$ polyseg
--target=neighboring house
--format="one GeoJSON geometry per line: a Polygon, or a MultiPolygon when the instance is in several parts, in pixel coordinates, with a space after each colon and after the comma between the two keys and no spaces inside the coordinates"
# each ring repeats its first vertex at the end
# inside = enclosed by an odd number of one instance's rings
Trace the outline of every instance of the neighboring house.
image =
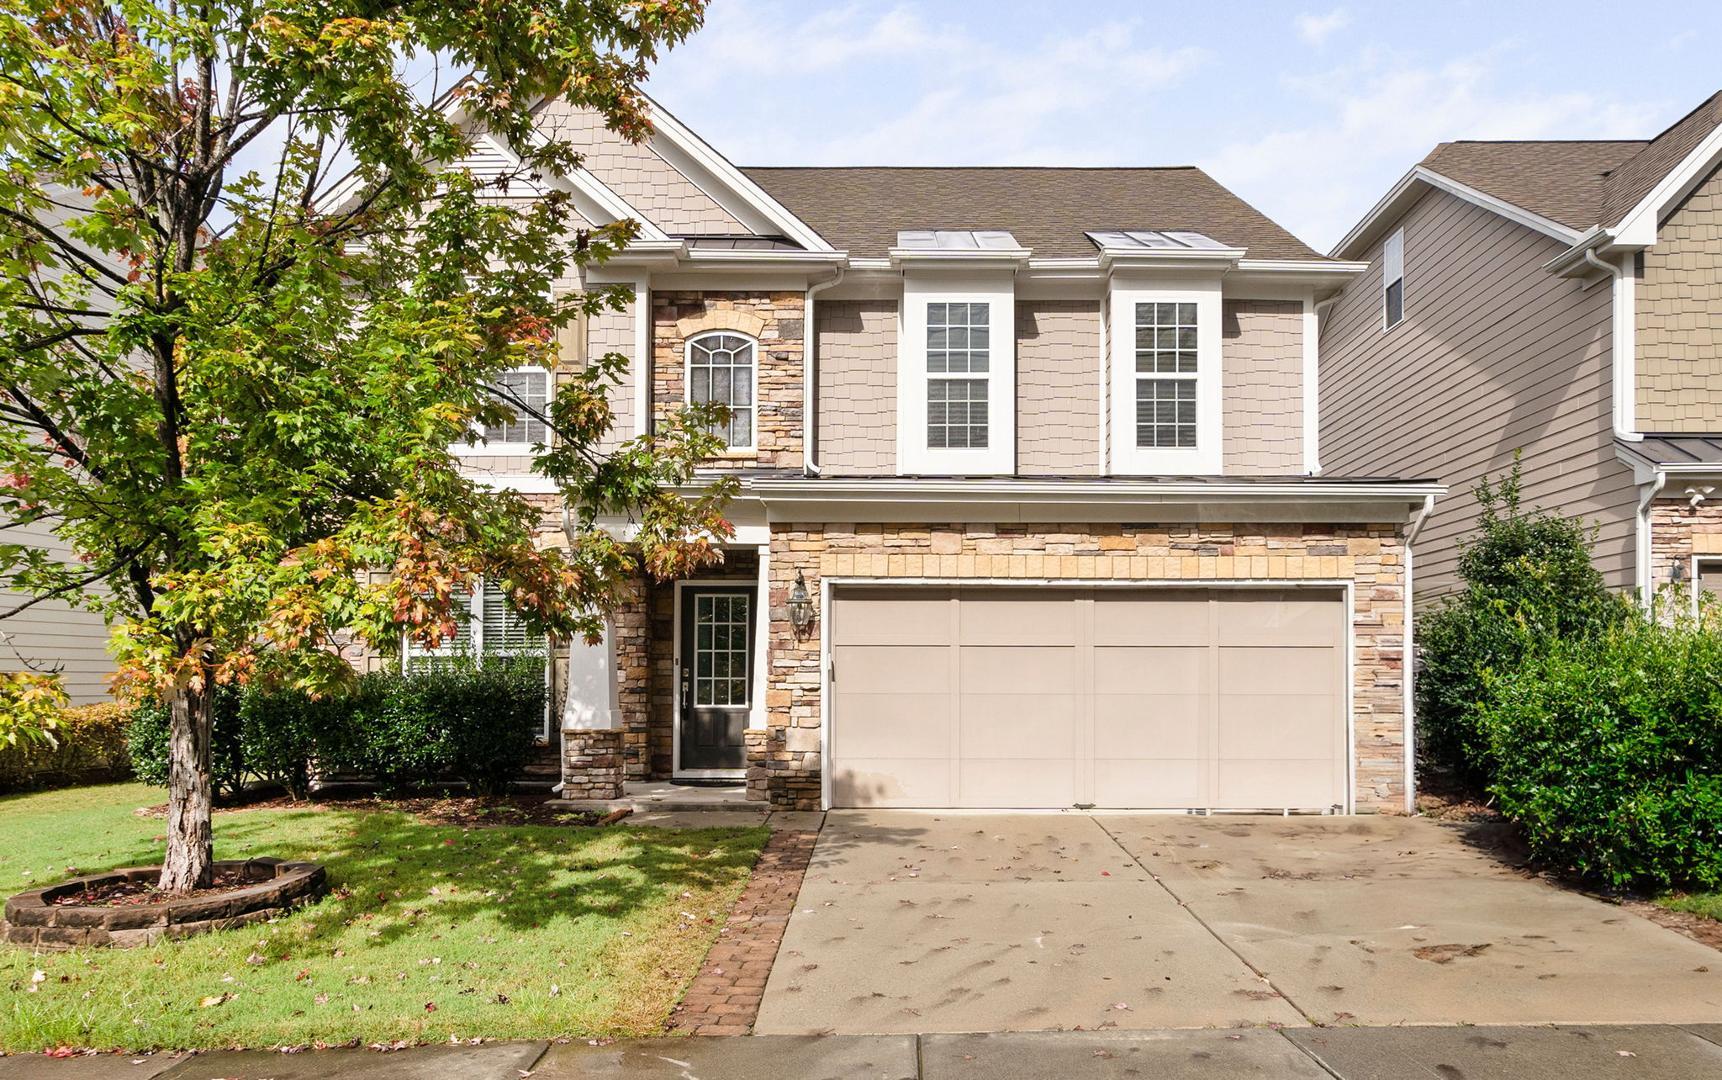
{"type": "MultiPolygon", "coordinates": [[[[625,778],[746,778],[750,795],[778,806],[1053,807],[1401,811],[1411,803],[1404,660],[1411,524],[1440,490],[1433,482],[1386,479],[1380,467],[1326,468],[1319,440],[1317,306],[1365,268],[1317,254],[1195,168],[737,168],[661,108],[645,145],[632,145],[555,101],[541,107],[541,124],[574,134],[586,159],[577,174],[540,181],[566,190],[591,223],[637,218],[641,237],[590,279],[631,284],[638,298],[625,312],[598,317],[562,351],[566,369],[597,353],[623,352],[633,363],[617,397],[620,439],[638,435],[694,399],[730,404],[729,451],[710,465],[743,478],[723,567],[686,581],[637,581],[599,648],[580,644],[555,665],[568,797],[615,796],[625,778]]],[[[559,523],[555,491],[528,470],[535,432],[521,424],[466,450],[468,467],[543,501],[547,541],[559,523]]],[[[505,168],[508,151],[482,135],[473,168],[505,168]]],[[[526,393],[553,394],[557,375],[531,369],[518,376],[526,393]]]]}
{"type": "Polygon", "coordinates": [[[1419,537],[1416,562],[1419,603],[1454,588],[1459,541],[1476,525],[1475,483],[1505,473],[1521,452],[1525,503],[1595,523],[1595,562],[1613,587],[1638,589],[1645,598],[1672,583],[1693,596],[1722,571],[1722,322],[1722,93],[1651,140],[1442,143],[1406,175],[1336,247],[1334,257],[1369,262],[1321,318],[1322,465],[1335,473],[1380,472],[1434,477],[1451,489],[1419,537]]]}
{"type": "MultiPolygon", "coordinates": [[[[73,704],[90,704],[110,700],[109,679],[116,667],[107,651],[108,631],[100,615],[56,599],[41,601],[12,616],[0,620],[0,672],[34,671],[40,673],[58,672],[73,704]]],[[[73,558],[70,548],[42,523],[19,525],[0,518],[0,543],[16,543],[43,549],[68,562],[73,558]]],[[[28,602],[30,596],[0,589],[0,612],[10,611],[28,602]]]]}

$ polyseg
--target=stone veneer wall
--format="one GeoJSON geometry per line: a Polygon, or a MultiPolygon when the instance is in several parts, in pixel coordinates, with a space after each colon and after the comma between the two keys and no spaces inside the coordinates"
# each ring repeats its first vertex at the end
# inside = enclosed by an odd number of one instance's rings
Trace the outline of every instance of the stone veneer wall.
{"type": "Polygon", "coordinates": [[[709,330],[733,330],[758,340],[755,452],[732,454],[714,463],[716,467],[800,469],[803,463],[802,435],[803,431],[802,355],[804,343],[804,295],[799,292],[665,292],[652,293],[653,362],[652,381],[653,414],[659,423],[685,405],[685,344],[688,338],[709,330]]]}
{"type": "Polygon", "coordinates": [[[1354,581],[1353,633],[1356,802],[1358,811],[1398,811],[1404,801],[1403,630],[1403,548],[1398,526],[1236,525],[959,525],[939,526],[790,524],[773,527],[771,569],[771,650],[767,699],[769,735],[750,739],[749,797],[764,795],[776,806],[815,809],[820,799],[820,625],[804,636],[795,635],[786,617],[787,596],[799,569],[816,596],[822,576],[883,578],[1132,580],[1201,583],[1233,579],[1354,581]]]}
{"type": "Polygon", "coordinates": [[[585,800],[613,800],[623,797],[625,776],[624,755],[625,732],[619,729],[596,729],[563,732],[563,798],[585,800]]]}
{"type": "MultiPolygon", "coordinates": [[[[1651,580],[1659,593],[1669,586],[1673,564],[1680,563],[1690,571],[1691,556],[1716,556],[1722,560],[1722,501],[1707,501],[1694,508],[1686,498],[1656,500],[1651,509],[1651,580]]],[[[1690,601],[1690,580],[1683,578],[1682,603],[1690,601]]]]}

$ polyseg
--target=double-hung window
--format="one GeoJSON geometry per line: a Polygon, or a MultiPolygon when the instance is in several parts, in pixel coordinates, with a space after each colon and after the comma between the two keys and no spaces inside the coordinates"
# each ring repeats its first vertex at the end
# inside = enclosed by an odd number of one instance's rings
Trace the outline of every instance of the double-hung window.
{"type": "Polygon", "coordinates": [[[1197,305],[1193,302],[1139,302],[1135,304],[1135,412],[1134,437],[1136,448],[1194,448],[1197,444],[1199,352],[1198,347],[1197,305]]]}
{"type": "Polygon", "coordinates": [[[1214,475],[1222,472],[1221,333],[1221,300],[1218,280],[1173,289],[1157,288],[1151,282],[1115,284],[1109,295],[1110,379],[1109,471],[1122,475],[1214,475]]]}
{"type": "Polygon", "coordinates": [[[551,395],[551,373],[542,367],[528,366],[501,373],[496,379],[496,401],[515,415],[505,422],[487,423],[477,433],[481,441],[476,446],[456,445],[455,452],[467,454],[524,454],[549,441],[547,425],[540,417],[546,413],[551,395]]]}
{"type": "Polygon", "coordinates": [[[693,337],[687,344],[687,396],[690,404],[716,403],[728,407],[728,420],[718,432],[724,437],[727,448],[733,451],[752,450],[755,444],[757,345],[752,339],[734,332],[714,332],[693,337]]]}
{"type": "Polygon", "coordinates": [[[1405,299],[1404,262],[1404,232],[1398,229],[1384,241],[1382,290],[1383,308],[1383,330],[1391,329],[1403,320],[1405,299]]]}
{"type": "Polygon", "coordinates": [[[983,302],[936,302],[928,304],[926,360],[928,376],[927,391],[927,446],[933,449],[986,449],[989,443],[990,304],[983,302]]]}

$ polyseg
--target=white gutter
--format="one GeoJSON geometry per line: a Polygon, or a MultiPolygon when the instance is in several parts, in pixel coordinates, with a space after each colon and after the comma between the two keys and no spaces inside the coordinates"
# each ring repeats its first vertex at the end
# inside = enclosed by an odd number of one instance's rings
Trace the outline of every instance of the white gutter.
{"type": "Polygon", "coordinates": [[[1652,541],[1650,515],[1652,504],[1668,483],[1668,470],[1658,466],[1652,474],[1652,478],[1640,499],[1637,510],[1637,564],[1641,602],[1646,610],[1650,610],[1654,599],[1654,582],[1652,578],[1652,541]]]}
{"type": "Polygon", "coordinates": [[[1415,674],[1414,593],[1413,547],[1433,510],[1436,496],[1426,495],[1422,507],[1407,531],[1404,542],[1403,629],[1402,681],[1404,700],[1404,773],[1405,809],[1408,814],[1415,814],[1416,786],[1415,674]]]}
{"type": "Polygon", "coordinates": [[[809,286],[805,293],[803,319],[803,398],[802,423],[804,474],[809,477],[818,477],[820,472],[816,459],[817,360],[817,337],[815,315],[815,295],[835,286],[844,279],[845,269],[840,265],[830,280],[809,286]]]}
{"type": "Polygon", "coordinates": [[[1300,500],[1327,499],[1411,502],[1446,493],[1445,486],[1433,483],[1377,483],[1341,480],[1290,482],[1165,482],[1100,479],[1035,481],[904,477],[884,479],[793,479],[749,478],[742,481],[745,492],[762,498],[785,501],[844,499],[859,502],[909,503],[1008,499],[1037,502],[1057,502],[1077,497],[1097,502],[1198,502],[1221,498],[1300,500]]]}

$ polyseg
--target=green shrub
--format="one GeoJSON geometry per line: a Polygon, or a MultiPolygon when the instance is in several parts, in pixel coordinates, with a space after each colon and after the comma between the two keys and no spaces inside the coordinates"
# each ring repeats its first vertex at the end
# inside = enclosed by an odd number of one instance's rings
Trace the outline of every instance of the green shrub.
{"type": "Polygon", "coordinates": [[[321,744],[319,762],[334,771],[369,777],[385,790],[400,791],[459,778],[481,792],[502,793],[527,762],[542,724],[545,696],[542,657],[446,662],[406,676],[388,671],[364,676],[341,738],[321,744]]]}
{"type": "Polygon", "coordinates": [[[105,703],[62,709],[52,731],[52,741],[22,739],[14,743],[0,743],[0,790],[16,790],[122,779],[131,773],[127,741],[130,710],[117,703],[105,703]]]}
{"type": "Polygon", "coordinates": [[[1688,619],[1668,626],[1636,614],[1595,641],[1560,641],[1511,670],[1491,674],[1478,722],[1490,742],[1496,778],[1490,788],[1504,813],[1524,827],[1531,849],[1538,858],[1617,887],[1722,887],[1722,638],[1688,619]]]}
{"type": "MultiPolygon", "coordinates": [[[[482,792],[501,794],[529,761],[545,710],[544,662],[541,656],[442,663],[407,676],[392,671],[366,674],[346,693],[315,700],[294,689],[219,688],[212,751],[216,796],[231,799],[248,780],[280,784],[296,797],[307,795],[313,774],[370,779],[385,791],[396,792],[459,780],[482,792]]],[[[130,750],[139,780],[165,786],[168,769],[168,715],[159,705],[140,707],[131,721],[130,750]]]]}
{"type": "Polygon", "coordinates": [[[1428,778],[1448,778],[1477,791],[1488,785],[1493,773],[1491,742],[1480,726],[1478,710],[1487,704],[1489,673],[1507,673],[1557,640],[1591,640],[1627,618],[1634,609],[1630,599],[1609,592],[1590,558],[1591,531],[1579,522],[1520,508],[1520,467],[1498,483],[1482,482],[1475,493],[1481,509],[1477,533],[1463,544],[1458,567],[1465,589],[1417,618],[1418,662],[1416,698],[1419,765],[1428,778]]]}

